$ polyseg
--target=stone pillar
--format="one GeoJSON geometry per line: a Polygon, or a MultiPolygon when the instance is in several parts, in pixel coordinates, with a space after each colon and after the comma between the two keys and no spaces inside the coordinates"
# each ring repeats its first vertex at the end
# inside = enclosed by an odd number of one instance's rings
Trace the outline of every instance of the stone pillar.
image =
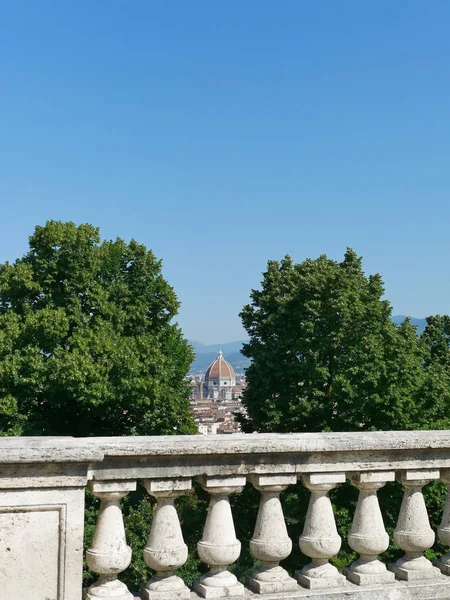
{"type": "Polygon", "coordinates": [[[179,478],[181,479],[145,479],[144,484],[149,494],[155,497],[157,501],[156,508],[147,545],[144,550],[144,560],[148,567],[156,571],[156,575],[141,589],[141,596],[143,600],[190,600],[190,591],[181,578],[175,575],[174,571],[185,563],[188,557],[188,548],[184,542],[177,512],[174,504],[175,498],[187,492],[191,487],[191,479],[179,478]]]}
{"type": "Polygon", "coordinates": [[[238,559],[242,545],[236,538],[232,514],[228,495],[240,491],[246,480],[243,476],[217,477],[204,476],[197,478],[201,485],[211,496],[202,540],[197,545],[199,555],[202,561],[209,565],[210,570],[193,584],[195,591],[201,596],[208,599],[226,596],[244,596],[244,587],[233,574],[228,571],[227,567],[238,559]]]}
{"type": "Polygon", "coordinates": [[[435,540],[435,535],[430,526],[426,506],[421,488],[432,480],[439,478],[439,470],[408,470],[397,474],[397,479],[405,488],[397,525],[394,531],[394,541],[406,554],[395,563],[388,566],[389,569],[394,572],[397,578],[408,581],[418,581],[435,578],[439,573],[439,569],[433,566],[431,562],[423,556],[423,552],[432,546],[435,540]]]}
{"type": "Polygon", "coordinates": [[[120,501],[127,493],[136,489],[136,481],[91,481],[89,485],[94,495],[101,500],[92,546],[86,553],[86,561],[89,568],[99,575],[98,580],[86,591],[85,598],[92,600],[133,600],[134,596],[127,588],[125,584],[117,579],[117,575],[130,565],[132,552],[131,548],[127,545],[126,540],[120,501]]]}
{"type": "MultiPolygon", "coordinates": [[[[441,475],[441,479],[447,486],[447,496],[442,518],[441,522],[438,528],[438,536],[443,545],[450,546],[450,469],[442,469],[440,475],[441,475]]],[[[436,560],[434,564],[440,569],[443,574],[450,575],[450,552],[448,552],[440,558],[436,560]]]]}
{"type": "Polygon", "coordinates": [[[269,593],[293,591],[297,590],[297,582],[288,575],[287,571],[280,566],[279,562],[288,556],[292,549],[292,542],[288,535],[281,504],[279,497],[280,492],[284,490],[291,484],[295,484],[298,479],[295,475],[275,474],[271,475],[252,475],[250,480],[256,489],[261,492],[261,499],[254,533],[250,543],[250,551],[255,558],[261,561],[262,565],[247,578],[247,584],[254,593],[269,593]]]}
{"type": "Polygon", "coordinates": [[[387,584],[395,582],[395,575],[386,569],[385,564],[378,560],[378,555],[386,551],[389,545],[389,537],[385,529],[383,520],[377,496],[377,490],[382,488],[389,481],[395,481],[395,472],[363,472],[353,474],[350,482],[360,490],[351,530],[348,536],[349,546],[361,556],[344,572],[351,582],[361,586],[377,584],[387,584]]]}
{"type": "Polygon", "coordinates": [[[296,572],[297,580],[301,585],[310,589],[316,589],[339,586],[345,583],[345,577],[339,573],[337,569],[327,561],[337,554],[341,546],[341,539],[337,531],[331,503],[328,494],[337,484],[345,482],[345,473],[325,473],[321,474],[306,474],[302,476],[304,485],[311,491],[311,495],[304,528],[299,540],[300,550],[313,560],[301,570],[296,572]]]}

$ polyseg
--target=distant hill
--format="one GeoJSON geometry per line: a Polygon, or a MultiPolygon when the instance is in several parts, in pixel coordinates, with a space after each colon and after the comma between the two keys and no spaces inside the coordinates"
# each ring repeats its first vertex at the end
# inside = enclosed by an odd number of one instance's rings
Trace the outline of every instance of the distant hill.
{"type": "MultiPolygon", "coordinates": [[[[244,357],[240,351],[246,340],[220,344],[211,344],[207,345],[197,341],[189,340],[189,342],[193,348],[196,354],[196,358],[191,367],[191,372],[198,373],[205,372],[208,367],[217,357],[219,351],[221,348],[225,358],[233,367],[238,372],[242,372],[250,363],[250,359],[244,357]]],[[[426,325],[426,318],[423,319],[411,317],[411,323],[417,326],[417,334],[420,335],[423,331],[426,325]]],[[[407,317],[403,315],[394,315],[391,320],[397,325],[403,322],[407,317]]]]}
{"type": "MultiPolygon", "coordinates": [[[[417,326],[417,334],[419,335],[422,333],[426,326],[426,319],[424,318],[418,318],[410,317],[411,324],[417,326]]],[[[397,315],[392,317],[392,321],[397,325],[403,322],[407,317],[403,315],[397,315]]]]}
{"type": "Polygon", "coordinates": [[[215,353],[217,358],[218,353],[221,349],[225,356],[229,353],[239,352],[246,340],[220,344],[211,344],[207,345],[197,341],[189,340],[190,345],[193,347],[197,355],[201,354],[210,353],[215,353]]]}
{"type": "Polygon", "coordinates": [[[250,360],[242,355],[240,351],[245,341],[239,341],[221,344],[213,344],[207,345],[190,339],[189,342],[193,348],[196,354],[196,358],[192,364],[191,368],[191,372],[201,373],[206,371],[208,367],[217,357],[219,350],[221,349],[225,358],[233,367],[238,372],[242,372],[249,365],[250,360]]]}

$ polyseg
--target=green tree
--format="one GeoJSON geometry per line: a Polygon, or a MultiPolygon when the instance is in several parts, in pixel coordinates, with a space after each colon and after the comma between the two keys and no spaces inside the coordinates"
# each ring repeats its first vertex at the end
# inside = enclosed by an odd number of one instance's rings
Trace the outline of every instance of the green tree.
{"type": "MultiPolygon", "coordinates": [[[[30,251],[13,264],[0,264],[0,435],[152,435],[196,432],[196,427],[191,414],[185,378],[194,355],[179,327],[171,322],[179,307],[176,295],[161,273],[161,264],[150,251],[133,240],[127,244],[124,240],[101,241],[98,228],[87,225],[50,221],[43,227],[37,227],[30,239],[30,251]]],[[[124,500],[124,518],[134,557],[133,563],[122,577],[132,589],[137,589],[150,575],[141,557],[150,529],[154,503],[141,488],[124,500]]],[[[187,540],[192,547],[199,519],[204,517],[206,506],[193,495],[181,501],[182,521],[188,521],[187,540]],[[198,519],[192,518],[194,507],[200,507],[198,519]]],[[[91,544],[99,502],[87,492],[85,518],[86,548],[91,544]]],[[[183,570],[187,579],[196,577],[199,561],[192,557],[183,570]]],[[[93,573],[85,572],[86,583],[93,579],[93,573]]]]}
{"type": "Polygon", "coordinates": [[[421,398],[426,403],[427,425],[428,429],[446,429],[450,427],[450,417],[448,409],[450,405],[450,315],[435,315],[427,317],[427,324],[420,339],[424,355],[423,369],[424,375],[424,383],[421,392],[421,398]]]}
{"type": "Polygon", "coordinates": [[[422,333],[421,338],[427,349],[426,364],[439,364],[450,371],[450,316],[446,315],[434,315],[426,318],[427,325],[422,333]]]}
{"type": "Polygon", "coordinates": [[[101,241],[98,229],[92,226],[50,221],[44,227],[38,226],[29,241],[29,252],[13,264],[0,264],[0,427],[2,434],[95,436],[101,435],[169,434],[178,429],[190,433],[195,431],[195,425],[189,411],[188,391],[184,379],[193,358],[192,352],[179,327],[171,322],[179,307],[176,295],[161,273],[161,262],[144,246],[134,241],[101,241]]]}
{"type": "MultiPolygon", "coordinates": [[[[242,308],[241,319],[250,337],[242,352],[253,361],[247,371],[247,388],[243,397],[249,418],[240,420],[247,431],[278,432],[425,429],[449,426],[448,409],[450,402],[450,317],[430,317],[420,340],[408,318],[399,327],[391,322],[391,305],[383,298],[384,290],[380,275],[366,276],[362,269],[362,260],[349,248],[342,262],[331,260],[324,256],[295,265],[288,255],[281,261],[269,261],[260,290],[251,291],[251,303],[242,308]]],[[[334,562],[339,568],[356,558],[346,542],[354,512],[357,496],[356,489],[346,483],[331,493],[337,525],[343,539],[343,548],[334,562]]],[[[310,494],[299,485],[283,493],[284,510],[291,537],[295,540],[302,530],[310,494]]],[[[379,495],[387,529],[391,534],[395,526],[403,491],[397,483],[391,483],[381,490],[379,495]]],[[[436,481],[425,489],[431,521],[435,527],[439,521],[445,496],[445,486],[436,481]]],[[[295,546],[293,553],[285,562],[285,568],[294,569],[308,561],[295,546]]],[[[399,549],[391,545],[387,558],[394,561],[399,555],[399,549]]],[[[244,507],[247,501],[248,490],[238,501],[244,507]]],[[[442,552],[438,544],[434,550],[442,552]]]]}
{"type": "Polygon", "coordinates": [[[390,429],[409,428],[425,417],[417,401],[422,382],[423,352],[416,335],[416,329],[407,320],[399,328],[391,322],[391,304],[382,298],[384,290],[380,275],[365,276],[361,259],[350,248],[341,263],[324,257],[295,264],[288,255],[281,261],[270,261],[263,277],[262,288],[251,292],[251,303],[244,307],[241,317],[250,339],[242,352],[253,361],[247,371],[247,388],[243,397],[250,419],[244,423],[245,430],[268,431],[342,431],[366,429],[390,429]]]}

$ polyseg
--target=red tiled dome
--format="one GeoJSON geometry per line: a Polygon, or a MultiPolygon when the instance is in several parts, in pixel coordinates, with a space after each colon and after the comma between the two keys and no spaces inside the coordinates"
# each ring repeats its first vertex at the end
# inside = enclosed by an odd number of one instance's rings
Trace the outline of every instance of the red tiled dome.
{"type": "Polygon", "coordinates": [[[222,351],[220,351],[218,357],[208,368],[205,374],[205,381],[208,381],[210,379],[235,379],[235,372],[233,368],[223,357],[222,351]]]}

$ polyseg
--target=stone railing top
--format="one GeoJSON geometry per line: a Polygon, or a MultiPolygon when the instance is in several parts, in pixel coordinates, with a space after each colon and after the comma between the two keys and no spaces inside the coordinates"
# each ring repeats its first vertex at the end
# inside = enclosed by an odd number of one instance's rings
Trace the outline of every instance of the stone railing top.
{"type": "MultiPolygon", "coordinates": [[[[355,470],[389,468],[423,468],[440,463],[441,468],[450,468],[450,431],[393,431],[387,432],[366,432],[275,434],[243,434],[208,436],[148,436],[75,438],[69,437],[0,437],[0,464],[53,463],[90,463],[98,476],[101,469],[105,475],[113,467],[122,471],[119,477],[125,477],[127,468],[146,469],[145,476],[168,476],[174,464],[178,464],[177,473],[187,476],[203,472],[202,465],[219,464],[223,466],[228,463],[230,472],[250,472],[256,463],[268,469],[272,462],[274,472],[283,464],[283,471],[296,472],[341,469],[347,470],[354,464],[355,470]]],[[[218,472],[212,466],[209,472],[218,472]]]]}
{"type": "Polygon", "coordinates": [[[100,461],[104,459],[104,453],[100,445],[87,443],[86,437],[78,439],[67,436],[68,437],[0,437],[0,464],[54,463],[90,463],[100,461]]]}
{"type": "Polygon", "coordinates": [[[92,446],[101,447],[106,456],[144,456],[148,455],[161,456],[253,454],[277,454],[292,453],[381,451],[425,449],[450,449],[450,431],[402,431],[321,433],[271,434],[242,434],[207,436],[192,435],[174,436],[101,437],[84,439],[92,446]]]}

